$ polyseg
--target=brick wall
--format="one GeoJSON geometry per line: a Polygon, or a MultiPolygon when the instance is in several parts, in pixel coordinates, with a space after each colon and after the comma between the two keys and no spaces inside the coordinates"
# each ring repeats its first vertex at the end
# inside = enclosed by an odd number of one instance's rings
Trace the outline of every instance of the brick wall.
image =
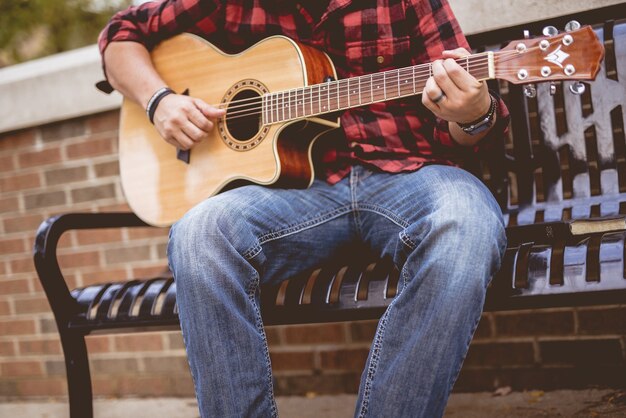
{"type": "MultiPolygon", "coordinates": [[[[36,228],[47,216],[70,211],[127,210],[120,186],[117,164],[117,131],[118,111],[0,135],[0,397],[60,396],[66,393],[64,364],[55,323],[33,267],[31,251],[36,228]]],[[[516,389],[600,386],[626,386],[626,305],[598,308],[564,309],[484,314],[457,386],[458,391],[492,390],[496,386],[511,385],[516,389]]],[[[268,328],[267,333],[270,344],[278,394],[355,392],[376,325],[372,320],[366,322],[268,328]]],[[[95,394],[103,396],[193,395],[193,391],[180,332],[151,332],[147,333],[89,336],[88,343],[95,394]]],[[[72,232],[63,237],[60,246],[63,267],[71,288],[98,282],[152,276],[164,268],[167,231],[151,229],[72,232]]]]}

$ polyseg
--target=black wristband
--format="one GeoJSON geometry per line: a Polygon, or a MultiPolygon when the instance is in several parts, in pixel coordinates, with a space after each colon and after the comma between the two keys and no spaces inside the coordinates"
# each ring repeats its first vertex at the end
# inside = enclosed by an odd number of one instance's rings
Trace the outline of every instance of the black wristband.
{"type": "Polygon", "coordinates": [[[167,87],[163,87],[155,92],[150,99],[146,107],[146,113],[151,123],[154,124],[154,115],[158,105],[163,98],[170,94],[174,94],[173,90],[167,87]]]}
{"type": "Polygon", "coordinates": [[[495,98],[490,94],[490,105],[489,109],[486,114],[475,120],[471,122],[467,123],[456,123],[466,134],[470,135],[474,135],[478,133],[482,132],[488,129],[492,126],[497,107],[497,102],[495,98]]]}

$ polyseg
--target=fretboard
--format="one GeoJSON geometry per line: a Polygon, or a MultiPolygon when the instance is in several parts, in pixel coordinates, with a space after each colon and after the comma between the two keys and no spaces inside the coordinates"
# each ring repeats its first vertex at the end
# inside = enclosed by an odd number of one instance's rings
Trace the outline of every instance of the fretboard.
{"type": "MultiPolygon", "coordinates": [[[[295,120],[344,110],[374,103],[387,101],[419,94],[423,92],[427,80],[432,74],[432,63],[428,63],[366,75],[327,82],[310,86],[267,94],[263,96],[263,125],[295,120]]],[[[493,52],[485,52],[456,60],[462,67],[478,80],[483,80],[494,78],[493,71],[493,52]]]]}

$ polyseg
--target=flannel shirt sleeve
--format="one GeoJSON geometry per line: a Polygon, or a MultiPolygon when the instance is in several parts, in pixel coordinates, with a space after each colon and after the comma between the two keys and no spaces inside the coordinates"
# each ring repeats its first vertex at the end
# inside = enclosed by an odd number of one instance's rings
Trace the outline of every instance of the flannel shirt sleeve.
{"type": "MultiPolygon", "coordinates": [[[[411,29],[413,38],[417,46],[413,48],[413,55],[416,63],[427,63],[441,58],[443,51],[459,48],[471,49],[451,9],[447,0],[405,0],[407,4],[407,15],[412,16],[415,23],[411,29]]],[[[506,133],[509,123],[509,113],[505,103],[496,93],[490,92],[497,101],[497,106],[496,110],[497,120],[496,124],[485,138],[480,141],[480,145],[473,148],[477,151],[492,138],[502,138],[506,133]]],[[[462,147],[450,135],[448,122],[440,118],[436,118],[433,129],[433,140],[445,147],[462,147]]]]}
{"type": "Polygon", "coordinates": [[[98,44],[103,62],[103,68],[106,74],[104,59],[104,52],[111,42],[126,41],[138,42],[150,50],[163,40],[183,32],[191,32],[205,37],[215,32],[221,25],[222,0],[165,0],[144,3],[138,6],[131,7],[114,15],[99,35],[98,44]]]}

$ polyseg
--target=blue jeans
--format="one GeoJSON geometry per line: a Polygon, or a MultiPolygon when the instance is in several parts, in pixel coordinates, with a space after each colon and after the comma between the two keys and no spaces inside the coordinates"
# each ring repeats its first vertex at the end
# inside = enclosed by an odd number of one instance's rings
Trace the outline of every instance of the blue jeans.
{"type": "Polygon", "coordinates": [[[320,264],[339,248],[356,241],[363,241],[381,255],[390,255],[401,272],[397,295],[380,320],[361,381],[355,417],[441,417],[480,317],[487,285],[499,266],[507,242],[500,209],[487,188],[471,174],[457,168],[431,165],[412,173],[400,174],[375,173],[359,166],[354,167],[350,175],[334,186],[318,180],[307,190],[287,190],[248,186],[232,190],[206,200],[191,210],[172,228],[168,252],[176,283],[179,314],[197,397],[202,417],[270,417],[278,415],[273,393],[270,359],[259,307],[259,285],[266,283],[276,283],[320,264]]]}

